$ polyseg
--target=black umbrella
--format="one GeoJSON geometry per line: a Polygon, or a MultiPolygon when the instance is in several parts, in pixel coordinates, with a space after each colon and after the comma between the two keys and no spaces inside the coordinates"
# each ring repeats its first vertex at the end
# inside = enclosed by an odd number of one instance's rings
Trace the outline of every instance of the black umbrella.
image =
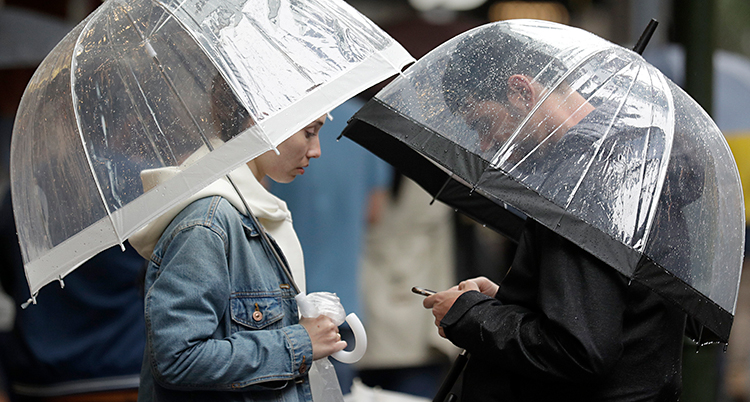
{"type": "Polygon", "coordinates": [[[580,29],[542,21],[514,20],[484,25],[456,37],[427,54],[383,90],[354,116],[343,134],[388,161],[442,201],[510,237],[517,239],[525,214],[567,238],[634,281],[638,281],[680,306],[691,319],[687,334],[700,343],[728,340],[736,301],[744,241],[743,199],[736,165],[725,140],[713,121],[694,100],[636,53],[580,29]],[[538,90],[537,103],[524,104],[523,88],[538,90]],[[513,114],[503,102],[519,102],[513,114]],[[508,73],[521,71],[527,82],[508,73]]]}

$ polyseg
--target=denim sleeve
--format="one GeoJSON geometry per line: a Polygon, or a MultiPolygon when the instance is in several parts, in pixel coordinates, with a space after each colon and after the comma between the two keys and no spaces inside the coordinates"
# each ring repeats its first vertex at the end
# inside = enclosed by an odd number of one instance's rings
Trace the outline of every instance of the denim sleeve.
{"type": "Polygon", "coordinates": [[[223,338],[216,336],[229,303],[231,293],[228,266],[225,251],[226,234],[219,228],[202,225],[185,227],[175,233],[162,259],[162,264],[157,275],[146,295],[145,311],[149,365],[156,380],[164,387],[181,390],[238,390],[259,385],[266,387],[283,386],[286,381],[307,375],[307,370],[312,360],[312,345],[305,329],[297,324],[273,330],[240,331],[223,338]]]}

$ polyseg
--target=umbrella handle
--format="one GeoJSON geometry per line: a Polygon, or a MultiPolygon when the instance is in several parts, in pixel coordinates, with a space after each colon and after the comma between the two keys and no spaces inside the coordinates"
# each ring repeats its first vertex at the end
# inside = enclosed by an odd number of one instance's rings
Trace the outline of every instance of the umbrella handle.
{"type": "Polygon", "coordinates": [[[350,351],[340,350],[330,356],[342,363],[351,364],[358,362],[365,354],[367,347],[367,336],[364,327],[362,323],[355,313],[350,313],[346,318],[346,322],[348,323],[354,334],[355,342],[355,348],[350,351]]]}
{"type": "MultiPolygon", "coordinates": [[[[342,350],[332,354],[331,357],[345,364],[352,364],[358,362],[365,354],[367,347],[367,338],[364,326],[361,321],[355,313],[351,313],[346,316],[345,320],[349,325],[353,332],[355,341],[355,348],[350,351],[342,350]]],[[[315,317],[319,315],[319,312],[315,305],[308,300],[305,294],[299,292],[295,297],[300,313],[304,317],[315,317]]]]}
{"type": "Polygon", "coordinates": [[[443,382],[433,400],[433,402],[450,402],[456,399],[454,394],[449,394],[454,385],[467,363],[469,358],[469,353],[464,349],[457,357],[443,382]]]}

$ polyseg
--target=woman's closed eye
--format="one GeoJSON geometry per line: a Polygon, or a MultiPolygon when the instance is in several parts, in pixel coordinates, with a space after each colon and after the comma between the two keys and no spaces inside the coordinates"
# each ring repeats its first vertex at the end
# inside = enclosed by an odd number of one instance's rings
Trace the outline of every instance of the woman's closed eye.
{"type": "Polygon", "coordinates": [[[322,128],[323,124],[318,121],[315,122],[305,127],[305,134],[306,138],[310,138],[314,137],[318,135],[321,128],[322,128]]]}

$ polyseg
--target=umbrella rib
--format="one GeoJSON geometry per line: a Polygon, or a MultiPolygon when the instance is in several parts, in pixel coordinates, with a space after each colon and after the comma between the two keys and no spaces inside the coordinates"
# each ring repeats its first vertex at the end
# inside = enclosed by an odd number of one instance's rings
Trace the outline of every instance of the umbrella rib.
{"type": "MultiPolygon", "coordinates": [[[[614,124],[616,116],[619,115],[627,99],[627,94],[631,93],[636,81],[635,78],[630,84],[626,92],[626,95],[621,97],[621,100],[605,132],[602,137],[596,141],[596,147],[594,156],[598,155],[604,140],[614,124]]],[[[593,157],[589,159],[586,167],[580,177],[577,183],[573,189],[566,203],[565,208],[569,207],[574,197],[588,173],[595,158],[593,157]]],[[[626,68],[633,65],[632,61],[624,68],[620,69],[621,72],[626,68]]],[[[614,74],[608,81],[616,75],[614,74]]]]}
{"type": "MultiPolygon", "coordinates": [[[[666,143],[664,148],[665,150],[662,160],[667,160],[667,168],[660,169],[659,177],[656,182],[656,188],[654,192],[656,198],[652,203],[650,212],[648,215],[649,222],[647,222],[643,238],[648,240],[651,230],[652,223],[655,218],[656,213],[654,212],[658,206],[660,200],[665,179],[671,157],[672,146],[674,141],[674,131],[675,121],[674,112],[675,108],[671,90],[664,91],[668,105],[667,109],[671,112],[667,115],[668,120],[664,128],[669,131],[664,133],[666,143]]],[[[663,75],[656,74],[656,77],[660,80],[662,87],[670,89],[663,75]]]]}
{"type": "MultiPolygon", "coordinates": [[[[220,65],[229,70],[233,70],[236,72],[237,68],[231,67],[226,58],[215,58],[210,55],[212,54],[204,49],[204,51],[209,59],[216,65],[220,65]]],[[[222,70],[217,68],[218,71],[227,82],[233,84],[229,86],[232,91],[234,91],[234,86],[238,86],[247,91],[246,85],[232,78],[235,77],[226,77],[222,70]]],[[[235,95],[241,102],[248,102],[250,107],[243,104],[247,111],[257,111],[259,108],[252,99],[240,97],[236,92],[235,95]]],[[[221,42],[221,38],[216,35],[212,31],[204,32],[204,34],[210,35],[216,43],[221,42]]],[[[195,19],[192,14],[188,13],[187,17],[198,26],[202,24],[195,19]]],[[[201,42],[193,38],[199,47],[203,48],[201,42]]],[[[192,37],[193,37],[192,31],[186,28],[186,32],[192,37]]],[[[236,50],[235,42],[230,42],[226,45],[231,45],[236,50]]],[[[180,18],[175,17],[173,18],[181,24],[183,23],[180,18]]],[[[188,0],[184,0],[177,9],[179,9],[188,0]]],[[[172,15],[171,11],[165,7],[165,11],[171,15],[172,15]]],[[[272,145],[270,139],[266,138],[267,142],[272,145]]],[[[255,121],[260,121],[254,115],[255,121]]],[[[162,3],[157,0],[154,0],[160,4],[162,3]]],[[[242,74],[237,73],[238,76],[242,74]]]]}
{"type": "MultiPolygon", "coordinates": [[[[173,19],[179,23],[179,19],[173,17],[173,16],[164,5],[157,1],[153,1],[156,3],[162,5],[164,12],[159,18],[159,20],[155,23],[151,32],[152,34],[157,32],[163,28],[167,23],[171,19],[173,19]]],[[[178,7],[182,7],[182,5],[188,0],[184,0],[178,7]]]]}
{"type": "MultiPolygon", "coordinates": [[[[144,42],[151,57],[168,86],[177,98],[197,129],[202,139],[209,151],[213,151],[215,149],[187,105],[184,100],[179,94],[174,83],[164,70],[163,66],[158,59],[157,55],[151,46],[148,40],[139,29],[129,14],[125,11],[127,17],[136,29],[136,31],[144,42]]],[[[239,196],[246,210],[249,217],[258,225],[261,236],[266,241],[274,256],[281,266],[283,270],[288,277],[295,291],[299,294],[300,290],[295,281],[290,270],[276,250],[259,222],[252,212],[242,194],[227,173],[226,177],[239,196]]]]}
{"type": "Polygon", "coordinates": [[[140,29],[127,11],[126,9],[124,13],[134,28],[135,31],[143,42],[146,50],[151,58],[154,62],[160,74],[171,91],[176,97],[196,127],[204,143],[206,144],[210,151],[213,151],[213,147],[193,114],[177,90],[175,85],[171,78],[167,75],[162,63],[160,62],[157,54],[151,45],[149,40],[140,29]]]}
{"type": "MultiPolygon", "coordinates": [[[[654,111],[656,107],[652,102],[650,105],[651,117],[647,131],[646,129],[645,140],[642,149],[641,148],[642,161],[640,165],[639,186],[640,191],[642,194],[645,181],[646,181],[646,167],[648,155],[648,148],[653,135],[652,128],[654,126],[655,116],[654,111]]],[[[639,197],[639,202],[633,224],[632,232],[634,236],[631,240],[635,240],[635,234],[638,232],[639,222],[642,217],[641,214],[641,207],[644,203],[643,197],[639,197]]],[[[640,241],[642,242],[646,237],[648,233],[648,227],[644,226],[644,232],[640,241]]],[[[651,91],[654,92],[653,79],[649,79],[651,91]]],[[[634,248],[639,248],[636,244],[632,244],[634,248]]],[[[653,202],[653,194],[652,198],[651,202],[653,202]]],[[[650,212],[647,217],[651,215],[650,212]]]]}
{"type": "MultiPolygon", "coordinates": [[[[76,107],[74,115],[79,136],[89,170],[92,176],[102,203],[122,251],[125,251],[124,241],[116,225],[110,209],[103,192],[101,184],[96,174],[91,160],[91,156],[88,150],[86,140],[83,134],[81,119],[76,107]]],[[[71,59],[70,72],[71,70],[70,78],[71,98],[73,105],[78,105],[78,98],[75,89],[75,74],[77,63],[75,53],[71,59]]],[[[81,44],[84,33],[88,32],[89,28],[95,19],[91,18],[86,22],[86,26],[81,30],[76,40],[76,44],[75,48],[78,48],[81,44]]]]}
{"type": "Polygon", "coordinates": [[[316,83],[310,75],[284,51],[274,38],[270,35],[258,24],[256,20],[252,18],[247,18],[250,23],[272,47],[286,59],[289,64],[295,68],[300,75],[311,83],[315,87],[316,83]]]}
{"type": "MultiPolygon", "coordinates": [[[[280,154],[276,146],[262,127],[260,119],[251,112],[253,110],[258,110],[257,105],[254,105],[252,99],[241,97],[235,92],[233,86],[236,85],[242,88],[246,92],[251,92],[247,87],[245,83],[233,81],[231,81],[224,76],[219,69],[219,72],[224,80],[228,82],[232,82],[234,85],[229,85],[230,89],[234,92],[236,98],[240,100],[243,104],[248,113],[252,115],[254,120],[258,123],[257,126],[262,134],[262,138],[276,154],[276,156],[280,154]],[[253,108],[248,108],[244,103],[247,100],[253,108]]],[[[233,42],[228,43],[228,45],[233,47],[236,51],[237,49],[233,42]]],[[[235,70],[234,66],[226,66],[226,68],[235,70]]],[[[222,63],[224,62],[222,59],[222,63]]]]}
{"type": "MultiPolygon", "coordinates": [[[[501,156],[508,151],[515,139],[531,118],[552,93],[556,89],[575,71],[581,66],[597,55],[609,49],[605,48],[594,52],[587,56],[570,68],[551,86],[549,91],[543,95],[539,102],[536,103],[532,109],[505,142],[501,148],[495,155],[491,163],[494,166],[498,166],[501,162],[501,156]]],[[[544,72],[549,65],[538,73],[534,79],[536,81],[539,76],[544,72]]],[[[517,164],[507,172],[512,172],[518,164],[517,164]]]]}
{"type": "MultiPolygon", "coordinates": [[[[247,91],[246,85],[233,79],[233,77],[227,78],[220,68],[216,68],[218,72],[226,82],[233,84],[228,86],[234,93],[236,98],[241,101],[247,112],[251,114],[262,134],[262,138],[271,148],[279,156],[279,151],[265,131],[260,123],[260,119],[251,111],[257,111],[259,108],[254,103],[252,99],[240,96],[234,91],[234,86],[239,86],[247,91]]],[[[196,40],[191,30],[185,27],[186,32],[205,53],[210,60],[216,65],[218,64],[228,70],[237,70],[224,58],[216,58],[212,57],[210,52],[206,50],[199,40],[196,40]]],[[[166,4],[158,0],[152,0],[152,2],[161,6],[166,14],[182,25],[184,25],[180,18],[176,17],[166,4]]],[[[195,19],[193,14],[187,12],[186,15],[196,26],[200,27],[201,23],[195,19]]],[[[221,38],[217,36],[211,31],[202,31],[214,38],[216,42],[220,42],[221,38]]],[[[181,9],[188,0],[184,0],[175,8],[181,9]]],[[[232,41],[228,45],[235,46],[232,41]]],[[[153,49],[149,46],[154,56],[153,49]]],[[[208,144],[210,150],[212,145],[208,144]]],[[[312,78],[308,78],[312,83],[312,78]]]]}
{"type": "MultiPolygon", "coordinates": [[[[160,162],[166,166],[168,163],[164,159],[161,152],[159,150],[160,148],[154,140],[154,136],[150,135],[148,127],[143,123],[143,128],[146,132],[148,140],[154,150],[160,162]]],[[[151,118],[151,120],[162,137],[164,137],[164,133],[159,122],[155,117],[155,113],[149,102],[145,102],[149,112],[148,114],[151,118]]],[[[140,82],[135,78],[134,81],[141,96],[144,100],[148,99],[140,82]]],[[[168,141],[165,145],[171,156],[173,161],[177,162],[177,158],[168,141]]],[[[135,104],[135,97],[129,87],[125,86],[127,95],[131,99],[131,103],[135,104]]],[[[146,121],[146,120],[138,107],[134,107],[134,111],[138,115],[139,121],[146,121]]],[[[129,63],[128,67],[132,77],[136,78],[135,71],[129,63]]]]}

